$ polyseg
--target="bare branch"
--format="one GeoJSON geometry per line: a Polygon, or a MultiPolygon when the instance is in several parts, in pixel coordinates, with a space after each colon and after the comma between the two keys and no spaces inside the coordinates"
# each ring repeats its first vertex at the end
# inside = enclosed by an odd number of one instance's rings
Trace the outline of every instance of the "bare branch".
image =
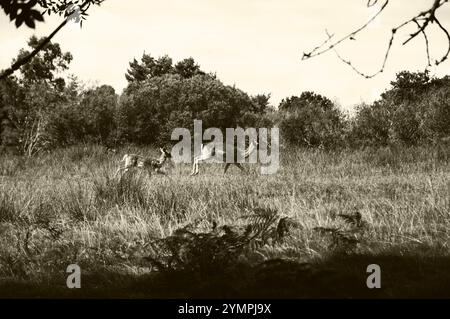
{"type": "Polygon", "coordinates": [[[440,28],[445,34],[447,38],[448,44],[448,48],[446,52],[442,58],[438,61],[436,60],[435,64],[438,65],[445,61],[447,59],[450,54],[450,35],[447,29],[444,27],[442,25],[437,18],[434,18],[434,22],[436,22],[440,28]]]}
{"type": "MultiPolygon", "coordinates": [[[[326,41],[320,46],[312,51],[307,53],[303,53],[302,61],[325,53],[331,50],[338,45],[344,41],[354,36],[363,30],[378,17],[381,12],[385,9],[389,2],[389,0],[385,0],[385,2],[378,12],[368,21],[362,26],[354,31],[348,34],[342,38],[331,44],[326,48],[316,53],[317,49],[321,49],[325,44],[329,42],[330,41],[326,41]]],[[[368,2],[368,6],[371,6],[375,4],[371,4],[370,0],[368,2]]],[[[379,0],[376,0],[375,3],[377,2],[379,0]]]]}
{"type": "MultiPolygon", "coordinates": [[[[431,66],[431,62],[429,48],[429,41],[426,33],[425,30],[422,30],[421,33],[423,34],[425,41],[426,48],[427,60],[427,67],[429,67],[431,66]]],[[[418,27],[419,28],[420,28],[420,24],[416,21],[418,20],[414,20],[414,21],[418,27]]]]}
{"type": "MultiPolygon", "coordinates": [[[[381,67],[374,73],[370,75],[362,72],[352,64],[350,60],[343,58],[335,48],[347,39],[354,40],[354,36],[362,31],[378,17],[385,9],[389,3],[389,0],[385,0],[383,4],[374,16],[361,27],[334,42],[331,42],[332,36],[327,32],[327,40],[320,45],[314,48],[312,51],[303,53],[302,60],[306,60],[323,54],[331,50],[333,50],[337,57],[344,63],[350,66],[358,74],[366,78],[371,78],[383,72],[387,63],[397,32],[408,25],[414,23],[418,29],[407,38],[403,43],[404,46],[420,34],[424,35],[428,62],[427,67],[431,65],[431,58],[429,50],[429,42],[426,30],[432,23],[436,23],[447,38],[448,45],[448,49],[440,60],[436,60],[435,64],[438,65],[446,60],[450,54],[450,34],[447,29],[443,26],[436,17],[436,11],[450,0],[434,0],[433,5],[428,9],[405,21],[392,29],[391,34],[381,67]]],[[[368,0],[367,7],[371,7],[375,5],[380,1],[376,0],[368,0]]]]}
{"type": "Polygon", "coordinates": [[[19,69],[19,68],[27,63],[41,51],[51,40],[58,32],[60,30],[66,25],[69,19],[70,18],[66,18],[51,34],[42,41],[41,42],[33,51],[17,61],[9,68],[3,71],[0,75],[0,80],[4,79],[8,76],[12,74],[19,69]]]}

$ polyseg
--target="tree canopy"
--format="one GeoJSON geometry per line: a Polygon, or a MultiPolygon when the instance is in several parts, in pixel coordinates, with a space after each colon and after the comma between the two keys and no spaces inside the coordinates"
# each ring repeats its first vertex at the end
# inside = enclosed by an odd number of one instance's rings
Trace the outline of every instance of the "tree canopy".
{"type": "Polygon", "coordinates": [[[201,71],[200,67],[191,56],[173,65],[173,61],[169,56],[165,55],[156,59],[150,55],[144,53],[139,63],[135,58],[129,64],[129,68],[125,76],[129,83],[137,82],[141,82],[151,78],[161,76],[167,74],[177,74],[184,78],[189,78],[196,75],[204,75],[206,72],[201,71]]]}

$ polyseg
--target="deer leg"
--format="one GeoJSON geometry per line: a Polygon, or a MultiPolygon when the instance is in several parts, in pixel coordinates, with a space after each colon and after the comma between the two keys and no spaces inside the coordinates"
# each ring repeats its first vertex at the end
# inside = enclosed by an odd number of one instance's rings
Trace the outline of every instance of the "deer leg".
{"type": "Polygon", "coordinates": [[[239,163],[235,163],[235,164],[241,171],[245,172],[245,170],[243,166],[239,163]]]}
{"type": "Polygon", "coordinates": [[[200,155],[201,156],[196,157],[194,160],[194,169],[192,175],[198,175],[199,173],[199,162],[205,159],[205,157],[204,157],[200,155]]]}
{"type": "Polygon", "coordinates": [[[159,174],[166,175],[166,171],[165,173],[161,168],[156,168],[155,171],[158,175],[159,174]]]}
{"type": "Polygon", "coordinates": [[[197,157],[194,157],[192,171],[190,175],[193,176],[195,172],[196,166],[197,157]]]}
{"type": "Polygon", "coordinates": [[[196,159],[195,164],[195,170],[194,175],[198,175],[199,173],[199,163],[202,159],[202,157],[200,156],[196,159]]]}
{"type": "Polygon", "coordinates": [[[113,178],[117,178],[116,177],[119,173],[121,171],[121,167],[119,166],[115,173],[113,178]]]}
{"type": "Polygon", "coordinates": [[[226,173],[228,169],[231,164],[230,163],[226,163],[224,169],[224,175],[226,173]]]}
{"type": "Polygon", "coordinates": [[[119,167],[114,175],[114,177],[115,179],[120,172],[120,176],[121,176],[128,171],[129,168],[127,167],[119,167]]]}
{"type": "Polygon", "coordinates": [[[116,171],[113,177],[115,179],[119,173],[121,169],[120,166],[116,171]]]}

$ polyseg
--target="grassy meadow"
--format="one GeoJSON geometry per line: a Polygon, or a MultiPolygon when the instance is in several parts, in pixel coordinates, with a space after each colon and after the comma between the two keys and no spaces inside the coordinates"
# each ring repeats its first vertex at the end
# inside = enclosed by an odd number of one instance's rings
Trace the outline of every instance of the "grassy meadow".
{"type": "MultiPolygon", "coordinates": [[[[124,297],[128,298],[207,297],[343,298],[450,297],[450,146],[442,146],[406,147],[335,151],[280,149],[281,165],[277,175],[260,175],[258,164],[246,164],[247,175],[232,166],[225,176],[221,164],[201,164],[199,176],[189,176],[191,166],[186,164],[165,166],[167,175],[148,175],[137,170],[119,179],[112,179],[119,160],[130,149],[123,148],[113,155],[100,146],[77,146],[29,158],[13,155],[0,154],[0,297],[124,297]],[[66,267],[77,263],[82,269],[81,289],[66,288],[66,267]],[[368,264],[378,264],[381,268],[381,289],[368,289],[366,284],[368,264]],[[361,214],[360,223],[340,215],[355,216],[361,214]]],[[[155,149],[131,149],[141,154],[158,155],[155,149]]]]}

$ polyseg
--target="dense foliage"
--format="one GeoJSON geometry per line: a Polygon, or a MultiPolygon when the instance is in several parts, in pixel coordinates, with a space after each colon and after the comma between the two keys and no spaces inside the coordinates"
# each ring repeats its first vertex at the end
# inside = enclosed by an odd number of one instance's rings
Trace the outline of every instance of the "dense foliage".
{"type": "MultiPolygon", "coordinates": [[[[132,59],[125,74],[128,84],[120,96],[108,85],[86,87],[74,75],[66,76],[73,56],[68,52],[64,52],[57,43],[50,42],[28,63],[21,67],[17,76],[10,76],[0,82],[0,146],[14,148],[24,154],[31,155],[44,150],[82,143],[93,143],[105,145],[110,147],[128,143],[143,145],[169,144],[172,130],[176,127],[192,129],[194,119],[202,120],[204,129],[211,127],[280,127],[282,142],[303,147],[316,147],[330,149],[345,147],[385,146],[395,144],[413,145],[421,143],[438,143],[450,137],[450,77],[436,78],[425,72],[412,73],[405,71],[399,73],[389,87],[375,103],[359,105],[355,116],[348,118],[336,104],[326,97],[312,92],[306,92],[282,100],[277,110],[269,104],[270,95],[262,94],[251,96],[234,86],[225,85],[214,74],[203,71],[193,58],[187,58],[175,63],[168,55],[156,58],[144,53],[140,60],[132,59]]],[[[29,48],[20,50],[15,61],[20,60],[44,40],[32,36],[28,43],[29,48]]]]}
{"type": "Polygon", "coordinates": [[[284,138],[289,142],[298,145],[310,147],[319,147],[330,148],[342,145],[345,133],[345,123],[343,114],[332,101],[327,98],[312,92],[303,92],[299,97],[295,96],[285,99],[280,103],[279,110],[282,116],[281,127],[284,138]]]}
{"type": "Polygon", "coordinates": [[[428,72],[411,73],[404,71],[397,74],[396,80],[391,83],[391,88],[382,94],[379,100],[370,105],[362,104],[359,108],[353,122],[352,133],[352,142],[357,145],[381,145],[398,144],[415,145],[419,143],[437,142],[442,139],[450,137],[450,104],[449,99],[450,87],[450,77],[438,78],[431,78],[428,72]]]}

